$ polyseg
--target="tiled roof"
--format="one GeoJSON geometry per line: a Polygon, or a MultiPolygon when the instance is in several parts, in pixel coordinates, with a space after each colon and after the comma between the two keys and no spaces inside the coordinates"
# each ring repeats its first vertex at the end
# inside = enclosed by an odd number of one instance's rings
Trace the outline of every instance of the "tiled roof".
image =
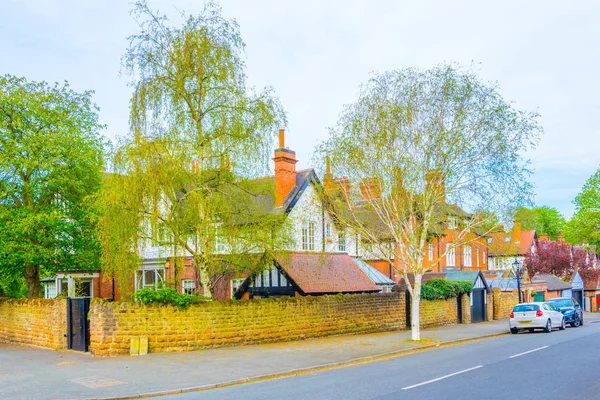
{"type": "Polygon", "coordinates": [[[378,285],[394,285],[397,283],[385,275],[359,258],[352,258],[357,264],[362,271],[370,278],[372,282],[378,285]]]}
{"type": "MultiPolygon", "coordinates": [[[[425,273],[422,277],[421,283],[424,284],[431,279],[441,279],[445,278],[446,274],[444,273],[440,273],[428,272],[430,273],[425,273]]],[[[393,291],[402,291],[406,290],[406,285],[403,278],[400,278],[399,282],[394,286],[393,291]]],[[[412,273],[408,273],[407,275],[411,285],[414,285],[414,276],[412,273]]]]}
{"type": "Polygon", "coordinates": [[[556,291],[560,290],[571,289],[572,287],[570,284],[555,276],[551,274],[538,274],[530,280],[533,282],[547,282],[547,291],[556,291]]]}
{"type": "Polygon", "coordinates": [[[289,276],[304,294],[308,294],[378,292],[380,288],[372,282],[351,257],[344,253],[291,252],[275,252],[274,257],[279,265],[289,276]]]}
{"type": "Polygon", "coordinates": [[[492,233],[488,235],[492,240],[492,242],[488,244],[488,252],[490,256],[519,255],[528,255],[534,243],[535,235],[535,230],[522,230],[519,236],[519,240],[515,242],[511,232],[505,232],[503,231],[492,233]],[[506,236],[510,238],[510,241],[505,241],[506,236]]]}

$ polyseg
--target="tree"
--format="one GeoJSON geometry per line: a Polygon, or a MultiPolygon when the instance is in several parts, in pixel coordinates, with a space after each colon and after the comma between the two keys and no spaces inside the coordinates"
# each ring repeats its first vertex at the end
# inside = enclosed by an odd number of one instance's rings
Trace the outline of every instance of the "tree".
{"type": "Polygon", "coordinates": [[[571,276],[573,272],[573,267],[571,257],[571,247],[568,243],[562,242],[553,241],[549,242],[541,242],[535,252],[530,252],[526,257],[524,262],[530,279],[539,274],[552,274],[561,277],[571,276]]]}
{"type": "Polygon", "coordinates": [[[30,82],[23,78],[6,75],[0,78],[0,227],[0,278],[7,293],[19,295],[21,282],[26,281],[28,298],[41,296],[40,273],[50,274],[58,270],[93,269],[98,268],[99,248],[94,231],[94,215],[89,199],[98,189],[100,184],[104,144],[99,133],[102,127],[98,122],[98,109],[91,101],[92,92],[75,93],[67,83],[50,85],[43,82],[30,82]]]}
{"type": "Polygon", "coordinates": [[[523,207],[518,208],[515,214],[515,220],[521,223],[521,228],[525,230],[535,230],[539,234],[547,234],[551,240],[557,240],[564,228],[566,221],[562,214],[554,208],[545,206],[531,208],[523,207]]]}
{"type": "Polygon", "coordinates": [[[161,246],[168,256],[192,256],[205,296],[211,296],[215,272],[223,272],[224,263],[230,266],[243,262],[243,256],[235,259],[234,254],[255,253],[270,247],[280,236],[274,237],[273,230],[281,220],[280,216],[267,212],[268,195],[273,192],[273,180],[252,179],[267,170],[276,128],[285,123],[285,116],[278,101],[268,88],[258,95],[248,90],[245,83],[245,66],[241,56],[244,46],[237,23],[222,18],[220,7],[210,2],[199,16],[188,16],[182,27],[171,27],[167,18],[150,11],[145,2],[136,2],[133,12],[141,27],[141,33],[131,37],[129,47],[123,59],[125,69],[132,77],[133,93],[130,110],[130,134],[116,150],[113,159],[114,173],[108,177],[101,200],[103,212],[100,223],[104,270],[125,282],[139,266],[141,251],[148,246],[161,246]],[[214,250],[218,242],[226,242],[230,254],[226,256],[214,250]]]}
{"type": "Polygon", "coordinates": [[[396,268],[410,292],[412,304],[411,330],[414,341],[420,338],[420,320],[419,316],[422,276],[428,270],[424,265],[425,247],[432,238],[443,234],[445,225],[456,223],[458,233],[448,248],[452,249],[477,239],[476,231],[491,222],[485,213],[467,214],[451,203],[458,203],[467,209],[492,211],[505,216],[513,204],[523,204],[532,190],[527,180],[528,170],[519,152],[536,140],[539,130],[536,114],[516,111],[499,95],[496,87],[481,84],[472,72],[465,72],[453,66],[442,65],[427,71],[408,69],[376,75],[362,88],[357,102],[345,108],[336,127],[331,130],[330,137],[318,147],[319,158],[330,157],[335,173],[345,176],[350,185],[367,193],[372,200],[363,201],[356,190],[342,190],[333,196],[332,208],[337,219],[371,245],[380,256],[396,268]],[[414,274],[414,285],[409,280],[408,273],[414,274]]]}
{"type": "Polygon", "coordinates": [[[586,181],[581,191],[576,197],[574,201],[575,207],[575,212],[573,216],[565,226],[565,238],[571,243],[581,243],[585,242],[596,247],[600,246],[600,168],[586,181]]]}

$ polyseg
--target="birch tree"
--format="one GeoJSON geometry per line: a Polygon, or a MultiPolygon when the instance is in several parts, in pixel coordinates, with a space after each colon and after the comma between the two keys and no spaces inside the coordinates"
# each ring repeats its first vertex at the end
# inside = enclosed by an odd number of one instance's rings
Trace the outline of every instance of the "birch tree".
{"type": "MultiPolygon", "coordinates": [[[[222,17],[220,7],[210,2],[199,15],[186,16],[182,26],[172,26],[166,16],[151,11],[145,2],[136,2],[132,14],[140,26],[140,33],[129,38],[129,46],[123,58],[124,69],[132,78],[133,95],[130,104],[130,135],[114,150],[113,171],[107,178],[102,199],[104,212],[101,227],[105,270],[125,281],[139,265],[140,248],[152,245],[167,249],[170,256],[192,256],[205,296],[211,296],[214,272],[224,256],[215,251],[219,241],[228,241],[228,252],[237,254],[261,251],[277,238],[272,234],[279,219],[267,212],[268,194],[273,192],[273,181],[251,179],[267,171],[276,129],[285,123],[284,111],[270,89],[257,93],[246,87],[243,54],[244,45],[236,22],[222,17]]],[[[230,254],[227,262],[235,264],[230,254]]]]}
{"type": "MultiPolygon", "coordinates": [[[[452,65],[441,65],[430,70],[407,69],[375,75],[362,87],[357,101],[345,107],[337,125],[331,129],[329,138],[318,147],[317,153],[320,158],[330,157],[332,171],[347,183],[329,191],[337,221],[353,230],[380,258],[389,262],[402,277],[411,296],[411,327],[413,341],[420,338],[420,298],[422,276],[427,270],[424,260],[428,243],[436,237],[443,237],[451,224],[454,232],[448,250],[470,243],[485,233],[480,230],[495,224],[488,219],[492,211],[500,216],[508,215],[513,206],[526,203],[531,193],[526,160],[522,156],[524,150],[534,145],[541,131],[535,112],[518,111],[499,94],[497,86],[481,83],[472,71],[464,71],[452,65]],[[361,198],[360,192],[367,194],[368,201],[361,198]],[[414,274],[414,282],[409,282],[409,274],[414,274]],[[465,213],[462,209],[479,211],[465,213]],[[343,185],[352,189],[342,190],[343,185]]],[[[445,249],[438,257],[447,255],[445,249]]]]}

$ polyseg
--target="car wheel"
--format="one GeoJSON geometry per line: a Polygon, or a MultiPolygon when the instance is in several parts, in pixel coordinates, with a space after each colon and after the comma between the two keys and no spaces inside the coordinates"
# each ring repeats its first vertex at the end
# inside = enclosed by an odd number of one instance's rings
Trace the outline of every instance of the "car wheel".
{"type": "Polygon", "coordinates": [[[518,329],[516,328],[511,328],[510,330],[511,334],[516,334],[518,333],[518,329]]]}
{"type": "Polygon", "coordinates": [[[546,333],[550,333],[552,331],[552,327],[550,319],[548,319],[544,330],[546,333]]]}
{"type": "Polygon", "coordinates": [[[572,327],[579,327],[581,324],[580,318],[578,317],[576,317],[576,319],[571,324],[572,327]]]}
{"type": "Polygon", "coordinates": [[[561,325],[559,329],[561,330],[565,330],[566,328],[565,320],[563,316],[561,323],[561,325]]]}

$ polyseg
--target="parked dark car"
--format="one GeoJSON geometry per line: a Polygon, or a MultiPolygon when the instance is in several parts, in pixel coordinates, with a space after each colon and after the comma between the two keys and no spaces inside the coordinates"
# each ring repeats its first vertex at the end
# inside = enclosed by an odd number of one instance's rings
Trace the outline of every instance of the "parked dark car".
{"type": "Polygon", "coordinates": [[[581,307],[575,299],[566,297],[559,298],[554,298],[547,301],[547,303],[551,304],[562,313],[565,317],[565,322],[570,324],[573,327],[578,327],[583,324],[583,313],[581,307]]]}

